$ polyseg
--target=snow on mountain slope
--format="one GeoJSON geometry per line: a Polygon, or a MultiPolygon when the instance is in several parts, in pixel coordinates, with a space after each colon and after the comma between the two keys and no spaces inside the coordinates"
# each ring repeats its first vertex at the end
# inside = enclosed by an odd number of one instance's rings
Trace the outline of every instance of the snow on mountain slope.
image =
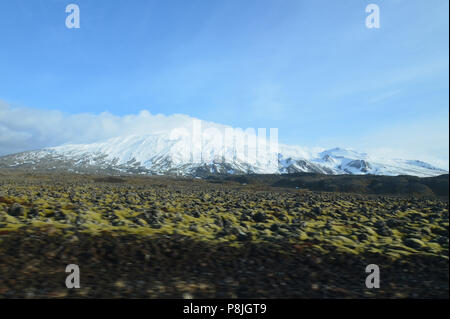
{"type": "Polygon", "coordinates": [[[196,133],[195,123],[176,130],[169,129],[142,135],[130,135],[115,137],[102,142],[87,144],[70,144],[39,150],[5,156],[0,158],[0,167],[26,167],[34,169],[64,170],[78,172],[129,173],[146,174],[169,174],[203,176],[209,174],[286,173],[309,172],[328,174],[360,174],[434,176],[447,173],[446,171],[420,161],[411,160],[371,158],[368,154],[340,148],[318,151],[296,146],[277,144],[273,147],[269,140],[256,135],[248,135],[235,130],[229,139],[224,131],[228,127],[219,125],[208,125],[196,133]]]}

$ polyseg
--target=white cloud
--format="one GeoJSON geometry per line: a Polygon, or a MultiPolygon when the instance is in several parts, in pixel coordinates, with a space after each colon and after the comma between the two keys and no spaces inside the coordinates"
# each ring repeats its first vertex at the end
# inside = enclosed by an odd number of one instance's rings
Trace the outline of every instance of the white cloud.
{"type": "Polygon", "coordinates": [[[381,127],[376,131],[366,135],[355,141],[355,146],[360,150],[367,152],[373,158],[396,158],[420,160],[444,169],[449,169],[449,119],[448,114],[445,116],[423,119],[419,121],[394,125],[387,127],[381,127]]]}
{"type": "Polygon", "coordinates": [[[388,91],[371,98],[368,102],[372,104],[384,101],[394,96],[398,95],[401,91],[399,90],[391,90],[393,91],[388,91]]]}
{"type": "Polygon", "coordinates": [[[82,113],[78,114],[66,114],[59,111],[34,109],[26,107],[12,107],[5,103],[0,101],[0,155],[60,145],[66,143],[89,143],[120,135],[135,134],[147,134],[172,128],[186,126],[187,120],[192,118],[185,115],[177,114],[168,116],[160,114],[154,115],[145,110],[137,114],[118,116],[106,112],[99,114],[82,113]]]}
{"type": "Polygon", "coordinates": [[[339,98],[366,92],[368,95],[370,92],[383,91],[389,91],[393,92],[397,91],[399,86],[414,81],[422,81],[434,77],[439,74],[448,74],[448,70],[449,66],[448,57],[444,57],[434,59],[430,62],[412,66],[402,66],[386,71],[382,69],[376,73],[368,75],[364,81],[359,80],[351,80],[350,76],[345,82],[341,80],[327,89],[325,94],[331,98],[339,98]]]}

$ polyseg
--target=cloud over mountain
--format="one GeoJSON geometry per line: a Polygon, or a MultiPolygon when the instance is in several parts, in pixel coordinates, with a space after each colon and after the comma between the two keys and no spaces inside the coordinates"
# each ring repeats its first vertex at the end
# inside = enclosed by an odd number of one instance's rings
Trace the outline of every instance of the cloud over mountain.
{"type": "Polygon", "coordinates": [[[168,116],[160,114],[154,115],[144,109],[141,113],[122,116],[117,116],[107,112],[96,114],[83,113],[77,114],[66,114],[62,112],[53,110],[42,110],[25,107],[12,107],[0,100],[0,155],[55,146],[67,143],[90,143],[121,135],[142,134],[150,134],[162,130],[184,126],[191,118],[186,115],[177,114],[168,116]]]}

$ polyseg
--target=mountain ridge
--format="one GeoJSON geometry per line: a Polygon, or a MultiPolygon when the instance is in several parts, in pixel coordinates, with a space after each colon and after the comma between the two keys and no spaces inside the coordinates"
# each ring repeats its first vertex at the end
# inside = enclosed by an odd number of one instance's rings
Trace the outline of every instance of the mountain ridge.
{"type": "Polygon", "coordinates": [[[337,147],[317,152],[298,146],[277,144],[275,151],[268,151],[270,142],[264,137],[254,136],[254,145],[248,142],[249,134],[237,133],[231,141],[221,140],[214,134],[203,134],[200,143],[192,143],[193,139],[189,134],[173,135],[173,131],[160,131],[142,135],[136,134],[114,137],[101,142],[86,144],[70,144],[13,154],[0,157],[0,167],[6,168],[19,167],[37,170],[62,170],[79,173],[135,174],[204,176],[214,174],[236,175],[249,174],[283,174],[308,172],[332,175],[346,174],[355,175],[410,175],[422,177],[437,176],[448,172],[424,162],[416,160],[391,159],[381,160],[370,157],[367,153],[360,153],[354,150],[337,147]]]}

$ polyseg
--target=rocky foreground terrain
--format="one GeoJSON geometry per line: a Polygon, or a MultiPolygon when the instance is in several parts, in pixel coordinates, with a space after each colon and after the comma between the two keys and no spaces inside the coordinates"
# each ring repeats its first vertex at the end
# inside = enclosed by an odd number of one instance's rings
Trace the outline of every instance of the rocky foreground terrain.
{"type": "Polygon", "coordinates": [[[145,177],[120,177],[64,174],[42,174],[22,171],[2,170],[0,174],[0,298],[295,298],[449,298],[449,263],[448,198],[427,192],[422,196],[415,194],[366,194],[314,191],[305,188],[273,186],[262,183],[250,184],[237,180],[204,180],[189,178],[145,177]],[[69,264],[79,264],[81,275],[81,289],[67,289],[65,267],[69,264]],[[380,266],[380,289],[367,289],[365,268],[369,263],[380,266]]]}

